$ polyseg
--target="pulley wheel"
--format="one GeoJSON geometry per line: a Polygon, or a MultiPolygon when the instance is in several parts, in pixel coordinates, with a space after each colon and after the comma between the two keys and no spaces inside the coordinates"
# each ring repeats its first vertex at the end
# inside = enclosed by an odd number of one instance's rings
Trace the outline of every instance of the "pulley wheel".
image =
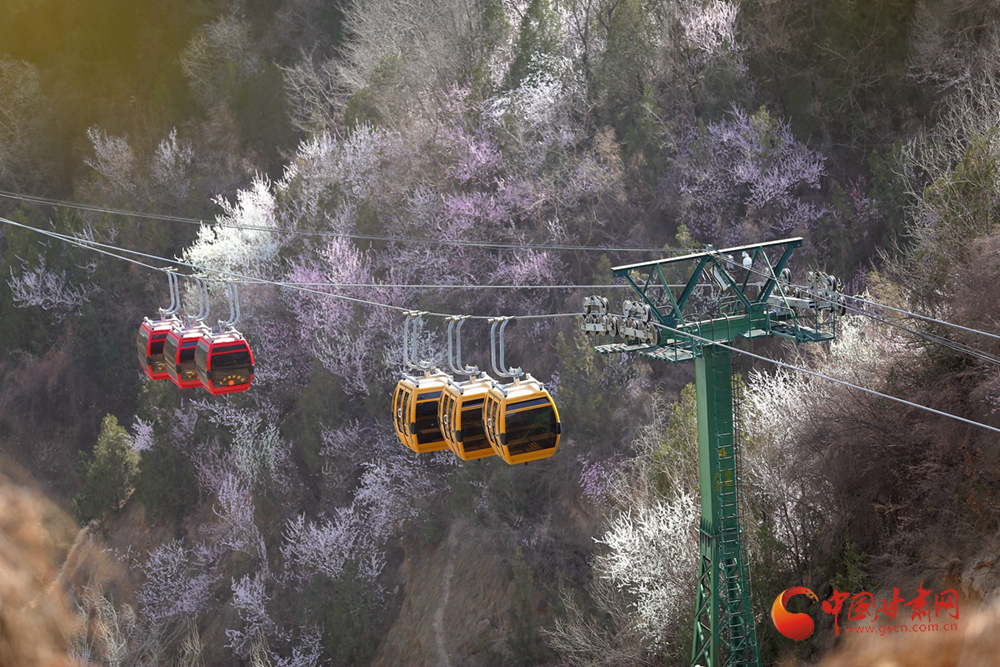
{"type": "Polygon", "coordinates": [[[647,335],[647,341],[652,345],[659,345],[659,329],[651,323],[647,323],[645,328],[647,335]]]}
{"type": "Polygon", "coordinates": [[[619,325],[620,319],[616,316],[608,316],[607,329],[610,336],[614,337],[619,335],[619,325]]]}

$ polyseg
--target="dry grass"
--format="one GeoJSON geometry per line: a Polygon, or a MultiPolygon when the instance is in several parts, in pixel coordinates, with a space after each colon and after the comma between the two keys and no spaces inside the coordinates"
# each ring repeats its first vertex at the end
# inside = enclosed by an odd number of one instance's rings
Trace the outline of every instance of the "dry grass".
{"type": "Polygon", "coordinates": [[[76,532],[75,523],[57,507],[38,493],[15,485],[6,477],[0,477],[0,667],[62,666],[75,664],[68,655],[70,640],[79,625],[71,610],[58,575],[58,561],[76,532]]]}

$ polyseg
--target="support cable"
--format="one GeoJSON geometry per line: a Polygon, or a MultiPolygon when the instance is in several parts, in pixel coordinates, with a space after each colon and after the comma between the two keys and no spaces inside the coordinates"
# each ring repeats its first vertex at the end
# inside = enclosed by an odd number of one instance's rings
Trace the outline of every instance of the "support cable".
{"type": "Polygon", "coordinates": [[[847,298],[863,303],[895,312],[911,317],[929,322],[962,330],[967,332],[985,336],[1000,340],[1000,335],[975,329],[937,319],[932,317],[922,315],[903,310],[865,299],[859,296],[847,296],[847,298]]]}
{"type": "MultiPolygon", "coordinates": [[[[923,332],[905,325],[896,320],[880,317],[863,308],[842,303],[835,303],[827,299],[816,297],[818,301],[839,305],[860,315],[890,326],[898,328],[927,341],[950,349],[958,353],[973,357],[994,365],[1000,365],[1000,357],[984,352],[973,347],[929,332],[923,332]]],[[[843,295],[844,298],[900,313],[918,319],[942,325],[993,338],[1000,339],[1000,335],[974,329],[960,325],[906,311],[865,299],[856,295],[843,295]]],[[[773,278],[770,274],[762,270],[751,267],[742,267],[749,273],[755,274],[766,280],[773,278]]],[[[804,286],[785,283],[789,286],[804,289],[804,286]]],[[[717,251],[713,256],[722,257],[717,251]]]]}
{"type": "MultiPolygon", "coordinates": [[[[714,345],[795,371],[830,381],[841,385],[972,425],[1000,433],[1000,428],[994,427],[869,389],[835,378],[756,354],[658,323],[652,323],[657,327],[695,340],[714,345]]],[[[252,278],[231,272],[217,270],[140,253],[136,254],[166,262],[171,262],[202,271],[208,271],[237,278],[246,283],[253,284],[264,284],[292,289],[398,311],[407,312],[408,308],[325,292],[300,286],[296,284],[252,278]]],[[[166,267],[158,267],[102,249],[111,246],[25,225],[0,217],[1,222],[36,232],[81,248],[90,250],[146,268],[159,271],[166,267]]],[[[580,312],[530,315],[517,315],[516,319],[538,319],[564,317],[580,317],[580,312]]],[[[441,317],[455,317],[451,314],[429,312],[425,315],[441,317]]],[[[495,318],[489,316],[469,316],[470,319],[490,320],[495,318]]]]}
{"type": "Polygon", "coordinates": [[[1000,429],[952,414],[941,411],[857,385],[852,383],[756,354],[716,341],[701,337],[682,330],[657,323],[653,324],[659,328],[693,339],[730,350],[791,370],[807,374],[818,378],[827,380],[841,385],[923,410],[995,432],[1000,434],[1000,429]]]}
{"type": "Polygon", "coordinates": [[[934,334],[909,327],[897,321],[877,316],[868,312],[864,309],[849,305],[845,305],[846,309],[892,327],[900,329],[929,342],[934,343],[950,349],[958,353],[977,358],[988,363],[1000,366],[1000,357],[982,351],[970,346],[934,334]]]}
{"type": "Polygon", "coordinates": [[[460,241],[456,240],[395,237],[345,233],[291,230],[255,225],[244,225],[162,214],[145,213],[80,204],[67,201],[0,191],[0,197],[42,205],[49,205],[105,214],[109,214],[142,219],[204,225],[222,228],[252,231],[264,231],[291,235],[401,243],[415,243],[433,245],[445,245],[459,247],[490,248],[515,250],[522,249],[530,250],[620,252],[691,252],[692,249],[585,246],[561,244],[519,244],[515,243],[460,241]]]}
{"type": "MultiPolygon", "coordinates": [[[[96,248],[101,247],[190,268],[197,271],[209,271],[237,278],[247,283],[265,283],[288,288],[296,288],[300,286],[416,288],[428,289],[433,288],[477,288],[546,289],[607,288],[630,287],[626,285],[521,286],[509,285],[484,286],[464,285],[413,285],[391,284],[309,283],[276,282],[253,278],[230,272],[198,266],[178,260],[165,258],[119,247],[61,234],[16,222],[0,217],[1,222],[47,235],[81,247],[96,248]]],[[[932,322],[961,329],[970,332],[1000,339],[1000,336],[890,307],[854,295],[845,297],[932,322]]],[[[864,309],[852,308],[858,313],[887,324],[901,328],[932,341],[933,334],[922,334],[890,320],[885,320],[864,312],[864,309]]],[[[956,351],[963,352],[993,363],[1000,363],[1000,358],[981,352],[967,346],[951,348],[956,351]]],[[[769,280],[770,276],[761,270],[751,268],[747,270],[769,280]]],[[[357,301],[391,308],[395,307],[362,300],[357,301]]],[[[357,299],[340,295],[328,295],[353,301],[357,299]]],[[[946,339],[935,337],[938,343],[947,346],[946,339]]],[[[158,268],[139,262],[132,262],[148,268],[158,268]]],[[[302,289],[313,293],[328,294],[314,290],[302,289]]],[[[683,287],[683,285],[670,285],[670,287],[683,287]]],[[[964,345],[948,341],[956,346],[964,345]]],[[[482,316],[475,316],[476,320],[482,316]]],[[[429,313],[433,315],[446,315],[429,313]]],[[[111,255],[124,259],[117,255],[111,255]]]]}
{"type": "MultiPolygon", "coordinates": [[[[923,315],[900,309],[866,299],[857,295],[842,295],[847,299],[892,311],[904,315],[929,322],[1000,340],[1000,334],[982,331],[923,315]]],[[[865,312],[864,309],[855,307],[854,310],[860,314],[882,321],[893,326],[905,327],[890,320],[882,320],[865,312]]],[[[757,275],[765,279],[772,279],[772,276],[763,270],[744,267],[744,270],[757,275]]],[[[722,257],[717,251],[713,256],[722,257]]],[[[801,284],[791,286],[802,288],[801,284]]],[[[905,329],[913,333],[917,333],[911,329],[905,329]]],[[[830,302],[827,300],[819,299],[817,300],[830,302]]],[[[941,340],[949,340],[937,337],[941,340]]],[[[935,334],[927,334],[932,336],[935,334]]]]}
{"type": "MultiPolygon", "coordinates": [[[[106,250],[108,248],[159,261],[186,267],[198,272],[209,272],[235,279],[246,284],[255,284],[268,285],[345,300],[361,304],[385,308],[405,313],[409,308],[338,294],[334,294],[307,287],[294,283],[255,278],[234,272],[204,267],[177,260],[173,260],[67,235],[22,224],[0,217],[0,221],[17,227],[27,229],[70,244],[80,248],[87,249],[150,269],[159,271],[166,267],[158,267],[106,250]]],[[[516,319],[540,319],[554,317],[578,316],[579,312],[558,314],[518,315],[516,319]]],[[[446,318],[453,315],[445,313],[428,312],[427,315],[446,318]]],[[[472,315],[470,319],[490,320],[492,316],[472,315]]]]}

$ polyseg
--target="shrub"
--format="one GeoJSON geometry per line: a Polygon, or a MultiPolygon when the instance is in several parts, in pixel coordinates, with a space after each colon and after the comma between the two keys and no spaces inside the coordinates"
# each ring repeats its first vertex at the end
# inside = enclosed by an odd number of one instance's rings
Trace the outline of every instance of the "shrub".
{"type": "Polygon", "coordinates": [[[318,574],[303,596],[305,622],[319,626],[323,659],[337,665],[369,664],[374,656],[381,638],[391,620],[380,613],[378,596],[372,585],[360,574],[354,561],[347,561],[342,573],[335,579],[323,574],[318,574]]]}
{"type": "Polygon", "coordinates": [[[178,522],[197,501],[199,496],[193,466],[189,458],[175,446],[158,443],[143,453],[141,465],[135,479],[135,490],[138,498],[152,517],[161,521],[178,522]]]}

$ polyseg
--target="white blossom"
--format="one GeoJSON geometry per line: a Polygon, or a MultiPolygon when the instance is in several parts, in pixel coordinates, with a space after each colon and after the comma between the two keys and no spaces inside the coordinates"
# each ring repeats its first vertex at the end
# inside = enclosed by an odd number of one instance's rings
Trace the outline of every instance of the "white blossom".
{"type": "Polygon", "coordinates": [[[180,55],[180,65],[194,92],[204,104],[212,105],[224,100],[235,91],[237,86],[256,72],[259,66],[259,57],[247,22],[233,15],[223,15],[207,26],[194,37],[180,55]]]}
{"type": "Polygon", "coordinates": [[[279,436],[277,410],[265,401],[254,407],[242,408],[229,401],[195,400],[191,402],[197,409],[209,411],[209,422],[225,428],[232,434],[231,459],[236,471],[254,487],[269,481],[278,481],[282,478],[281,467],[288,459],[290,444],[279,436]]]}
{"type": "Polygon", "coordinates": [[[613,581],[619,588],[626,589],[634,596],[634,608],[638,616],[638,622],[652,645],[663,646],[666,642],[665,630],[682,620],[693,595],[699,549],[696,528],[700,509],[693,495],[681,493],[669,501],[655,500],[637,505],[613,519],[607,531],[596,541],[609,549],[595,558],[594,567],[599,576],[613,581]]]}
{"type": "Polygon", "coordinates": [[[303,628],[298,643],[292,649],[292,654],[287,657],[272,655],[274,662],[274,667],[314,667],[319,666],[323,651],[322,640],[322,633],[316,626],[303,628]]]}
{"type": "Polygon", "coordinates": [[[94,155],[85,158],[84,162],[103,176],[109,183],[112,193],[118,196],[128,195],[135,191],[136,185],[133,179],[136,167],[136,161],[135,156],[128,142],[127,136],[118,137],[108,136],[104,130],[96,126],[92,126],[87,131],[87,135],[94,147],[94,155]]]}
{"type": "Polygon", "coordinates": [[[219,196],[215,201],[224,211],[216,219],[219,226],[201,225],[196,241],[183,253],[183,261],[218,271],[265,278],[272,274],[276,265],[279,246],[276,203],[267,178],[257,177],[248,189],[238,191],[235,204],[219,196]]]}
{"type": "Polygon", "coordinates": [[[46,103],[38,69],[35,65],[3,56],[0,60],[0,183],[4,183],[7,189],[30,191],[29,185],[45,174],[44,159],[39,148],[39,140],[44,132],[46,103]]]}
{"type": "Polygon", "coordinates": [[[563,148],[569,148],[580,141],[582,128],[574,119],[585,103],[585,84],[570,59],[559,56],[547,56],[539,54],[535,58],[533,70],[515,89],[487,101],[484,106],[484,116],[487,122],[499,131],[505,131],[518,138],[533,167],[540,168],[553,144],[563,148]]]}
{"type": "Polygon", "coordinates": [[[274,627],[266,608],[270,599],[265,590],[266,572],[259,571],[251,575],[244,575],[238,582],[234,579],[232,583],[233,596],[231,600],[232,606],[237,610],[244,625],[239,629],[226,628],[226,634],[230,641],[227,646],[236,650],[238,654],[246,656],[250,654],[266,651],[266,636],[274,627]]]}
{"type": "Polygon", "coordinates": [[[96,285],[88,284],[73,286],[67,278],[65,271],[55,271],[47,268],[44,257],[40,257],[38,267],[28,268],[27,263],[22,263],[21,276],[15,276],[11,270],[11,277],[7,282],[11,290],[14,304],[19,307],[38,306],[45,310],[52,311],[57,320],[61,320],[66,314],[76,310],[85,303],[89,303],[91,296],[100,291],[96,285]]]}
{"type": "Polygon", "coordinates": [[[262,536],[255,522],[253,497],[249,486],[235,475],[229,475],[223,482],[217,496],[217,504],[213,511],[221,521],[215,532],[218,545],[256,557],[266,563],[266,551],[262,536]]]}
{"type": "Polygon", "coordinates": [[[742,50],[736,38],[736,31],[739,6],[727,0],[713,0],[705,5],[700,2],[693,3],[681,17],[681,23],[684,28],[685,35],[700,53],[704,60],[709,61],[721,53],[735,54],[742,50]]]}
{"type": "Polygon", "coordinates": [[[302,514],[287,521],[284,533],[285,543],[281,549],[282,553],[289,565],[296,570],[300,578],[307,578],[316,572],[320,572],[333,579],[339,576],[343,569],[345,562],[354,555],[355,545],[360,527],[348,507],[338,511],[334,518],[320,523],[307,522],[302,514]]]}
{"type": "Polygon", "coordinates": [[[167,138],[159,143],[153,157],[151,173],[158,192],[165,193],[180,201],[186,196],[191,185],[191,179],[189,173],[194,157],[194,152],[190,142],[178,141],[176,128],[173,128],[167,138]]]}
{"type": "Polygon", "coordinates": [[[192,618],[206,609],[214,576],[209,572],[192,569],[190,554],[179,541],[174,540],[153,549],[141,568],[146,580],[135,594],[143,612],[144,618],[156,624],[160,624],[179,614],[192,618]]]}
{"type": "Polygon", "coordinates": [[[155,437],[153,430],[152,423],[144,421],[136,415],[133,427],[134,434],[131,438],[132,447],[136,452],[140,453],[152,448],[155,443],[155,437]]]}

